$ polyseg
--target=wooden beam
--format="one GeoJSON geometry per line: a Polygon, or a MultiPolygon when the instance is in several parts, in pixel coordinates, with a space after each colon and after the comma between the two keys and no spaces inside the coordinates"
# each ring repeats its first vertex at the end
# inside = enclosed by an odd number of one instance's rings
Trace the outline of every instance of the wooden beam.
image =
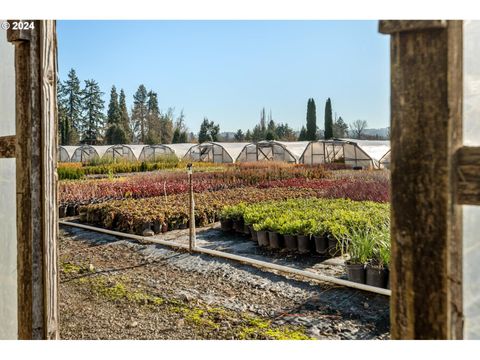
{"type": "Polygon", "coordinates": [[[463,335],[462,301],[461,230],[461,208],[455,203],[455,151],[462,145],[462,21],[406,22],[400,21],[396,24],[381,22],[380,30],[391,34],[391,178],[392,212],[391,231],[392,243],[391,286],[391,335],[393,339],[460,339],[463,335]]]}
{"type": "Polygon", "coordinates": [[[16,139],[15,136],[3,136],[5,137],[0,137],[0,158],[14,158],[15,156],[16,139]]]}
{"type": "Polygon", "coordinates": [[[392,34],[400,32],[413,31],[423,30],[438,29],[443,29],[447,27],[447,20],[383,20],[379,22],[379,32],[385,34],[392,34]]]}
{"type": "Polygon", "coordinates": [[[28,31],[28,36],[23,33],[10,32],[9,39],[15,44],[16,120],[16,154],[17,222],[17,239],[18,319],[18,339],[41,339],[58,338],[56,294],[57,290],[56,255],[56,229],[57,225],[56,212],[56,144],[56,99],[55,95],[56,53],[55,24],[51,21],[34,21],[34,28],[28,31]]]}
{"type": "Polygon", "coordinates": [[[457,169],[457,203],[467,205],[480,205],[480,147],[463,147],[458,150],[456,155],[457,169]]]}

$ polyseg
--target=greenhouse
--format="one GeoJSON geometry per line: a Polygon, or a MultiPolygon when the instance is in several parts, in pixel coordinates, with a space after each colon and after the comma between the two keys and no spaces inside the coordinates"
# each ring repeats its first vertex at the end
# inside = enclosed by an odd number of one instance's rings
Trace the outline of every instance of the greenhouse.
{"type": "Polygon", "coordinates": [[[174,150],[169,147],[170,146],[164,145],[145,145],[142,150],[139,156],[138,160],[143,161],[157,161],[161,159],[163,157],[171,155],[174,155],[174,150]]]}
{"type": "Polygon", "coordinates": [[[164,146],[166,146],[172,150],[173,152],[180,160],[183,159],[190,149],[197,145],[190,143],[177,143],[175,144],[169,144],[164,146]]]}
{"type": "Polygon", "coordinates": [[[391,152],[390,150],[380,159],[379,164],[380,162],[380,168],[389,169],[390,169],[390,162],[391,156],[391,152]]]}
{"type": "Polygon", "coordinates": [[[58,151],[58,155],[57,153],[58,158],[58,162],[70,162],[73,155],[78,146],[59,146],[58,151]]]}
{"type": "Polygon", "coordinates": [[[233,163],[248,143],[230,143],[208,142],[192,146],[186,154],[185,157],[193,161],[209,162],[220,163],[233,163]]]}
{"type": "Polygon", "coordinates": [[[270,161],[282,161],[290,163],[297,163],[301,155],[310,142],[306,141],[292,142],[270,141],[262,141],[255,143],[250,143],[244,146],[236,160],[238,162],[270,161]]]}
{"type": "Polygon", "coordinates": [[[145,145],[112,145],[114,146],[109,146],[104,155],[103,154],[103,159],[108,159],[126,161],[135,161],[139,158],[142,151],[145,145]]]}
{"type": "Polygon", "coordinates": [[[389,141],[363,141],[361,147],[358,141],[335,139],[333,140],[322,140],[310,142],[301,156],[299,162],[305,164],[311,165],[336,162],[343,163],[350,166],[359,167],[366,169],[370,169],[379,168],[379,161],[382,155],[389,150],[389,146],[385,145],[389,141]]]}
{"type": "Polygon", "coordinates": [[[89,162],[96,159],[101,159],[105,153],[111,146],[101,146],[83,145],[77,147],[70,159],[71,162],[89,162]]]}

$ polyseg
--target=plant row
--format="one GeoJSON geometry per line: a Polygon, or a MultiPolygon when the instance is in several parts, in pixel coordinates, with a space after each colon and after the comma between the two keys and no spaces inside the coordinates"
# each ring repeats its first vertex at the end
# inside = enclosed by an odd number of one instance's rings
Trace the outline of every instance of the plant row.
{"type": "Polygon", "coordinates": [[[228,231],[232,229],[252,235],[252,239],[258,241],[259,245],[277,249],[284,248],[305,253],[313,251],[325,256],[348,255],[347,267],[350,280],[382,287],[387,286],[387,271],[390,258],[389,217],[389,205],[367,201],[354,201],[347,199],[322,199],[308,198],[252,204],[241,203],[233,206],[225,206],[220,215],[223,229],[228,231]]]}
{"type": "MultiPolygon", "coordinates": [[[[146,175],[141,174],[119,179],[94,179],[79,181],[64,181],[60,183],[59,196],[61,206],[75,206],[101,202],[106,200],[130,198],[142,198],[177,194],[186,192],[189,188],[187,174],[183,172],[159,172],[146,175]]],[[[295,166],[286,168],[282,167],[262,168],[256,169],[240,167],[227,167],[224,171],[206,172],[196,172],[193,177],[195,192],[211,191],[255,185],[277,180],[300,179],[321,179],[328,175],[322,167],[313,167],[307,168],[295,166]]]]}
{"type": "MultiPolygon", "coordinates": [[[[189,217],[189,198],[187,193],[173,195],[140,199],[114,200],[101,203],[83,206],[79,207],[80,220],[89,223],[106,228],[124,232],[142,235],[145,230],[151,230],[156,233],[188,227],[189,217]]],[[[307,189],[272,189],[267,192],[252,187],[239,190],[229,189],[195,194],[195,222],[197,226],[203,226],[218,221],[220,212],[225,205],[233,205],[241,203],[249,204],[259,201],[283,200],[295,198],[303,198],[316,196],[316,191],[307,189]]]]}

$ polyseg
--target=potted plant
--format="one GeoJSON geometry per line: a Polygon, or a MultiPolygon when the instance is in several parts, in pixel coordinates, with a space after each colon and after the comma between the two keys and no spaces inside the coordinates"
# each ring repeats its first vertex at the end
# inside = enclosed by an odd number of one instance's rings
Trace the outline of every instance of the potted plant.
{"type": "Polygon", "coordinates": [[[293,228],[290,223],[291,222],[284,222],[279,228],[279,233],[283,236],[285,248],[289,250],[297,250],[298,248],[297,237],[292,233],[294,233],[293,228]]]}
{"type": "Polygon", "coordinates": [[[365,264],[371,259],[373,252],[373,242],[370,236],[370,232],[353,227],[352,227],[349,236],[342,239],[341,243],[342,255],[348,254],[349,259],[345,262],[349,280],[358,283],[366,283],[366,277],[365,264]]]}
{"type": "Polygon", "coordinates": [[[320,222],[314,229],[313,233],[313,237],[315,245],[315,249],[317,253],[324,256],[328,255],[329,243],[327,235],[325,234],[325,230],[322,223],[320,222]]]}
{"type": "Polygon", "coordinates": [[[372,236],[375,245],[374,247],[372,259],[368,263],[366,267],[366,281],[367,285],[369,285],[383,288],[387,288],[388,278],[388,264],[390,260],[390,237],[388,232],[380,232],[372,236]]]}
{"type": "Polygon", "coordinates": [[[296,220],[293,225],[296,227],[297,235],[298,252],[302,253],[309,253],[311,249],[310,239],[312,226],[313,221],[309,220],[296,220]]]}
{"type": "Polygon", "coordinates": [[[263,223],[257,223],[259,224],[254,224],[254,229],[257,233],[257,238],[259,247],[260,246],[269,246],[269,242],[268,235],[266,229],[266,228],[263,223]]]}

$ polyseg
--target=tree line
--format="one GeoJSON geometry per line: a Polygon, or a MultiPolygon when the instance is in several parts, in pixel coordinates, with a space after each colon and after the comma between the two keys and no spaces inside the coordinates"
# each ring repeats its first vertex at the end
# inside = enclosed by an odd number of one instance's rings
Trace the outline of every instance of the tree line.
{"type": "Polygon", "coordinates": [[[163,144],[188,142],[189,138],[183,110],[175,120],[174,111],[171,107],[164,114],[160,111],[158,101],[158,94],[152,90],[148,91],[144,85],[140,85],[133,97],[133,106],[129,113],[127,108],[125,92],[122,88],[119,95],[115,86],[111,86],[110,99],[106,113],[103,97],[104,94],[95,80],[85,80],[83,88],[74,69],[71,69],[65,81],[59,81],[57,95],[59,123],[59,141],[61,145],[72,145],[83,144],[96,145],[129,144],[133,143],[150,144],[163,144]]]}
{"type": "Polygon", "coordinates": [[[74,69],[71,69],[65,81],[58,81],[58,91],[59,141],[61,145],[87,144],[91,145],[134,144],[161,144],[215,141],[223,141],[252,142],[264,140],[301,141],[351,137],[359,139],[365,138],[366,120],[356,120],[347,125],[341,116],[333,120],[331,98],[326,99],[324,117],[324,131],[320,131],[317,125],[316,106],[313,97],[307,100],[306,122],[298,134],[286,123],[276,122],[273,118],[271,109],[267,117],[265,107],[261,110],[259,123],[245,132],[241,129],[237,130],[232,139],[222,139],[219,125],[205,117],[200,127],[197,138],[193,132],[188,133],[183,112],[175,118],[174,109],[170,108],[164,113],[160,112],[157,93],[146,88],[142,83],[133,96],[133,107],[128,111],[125,93],[122,88],[118,94],[116,87],[112,86],[107,110],[105,114],[104,94],[95,80],[85,80],[83,88],[74,69]]]}

